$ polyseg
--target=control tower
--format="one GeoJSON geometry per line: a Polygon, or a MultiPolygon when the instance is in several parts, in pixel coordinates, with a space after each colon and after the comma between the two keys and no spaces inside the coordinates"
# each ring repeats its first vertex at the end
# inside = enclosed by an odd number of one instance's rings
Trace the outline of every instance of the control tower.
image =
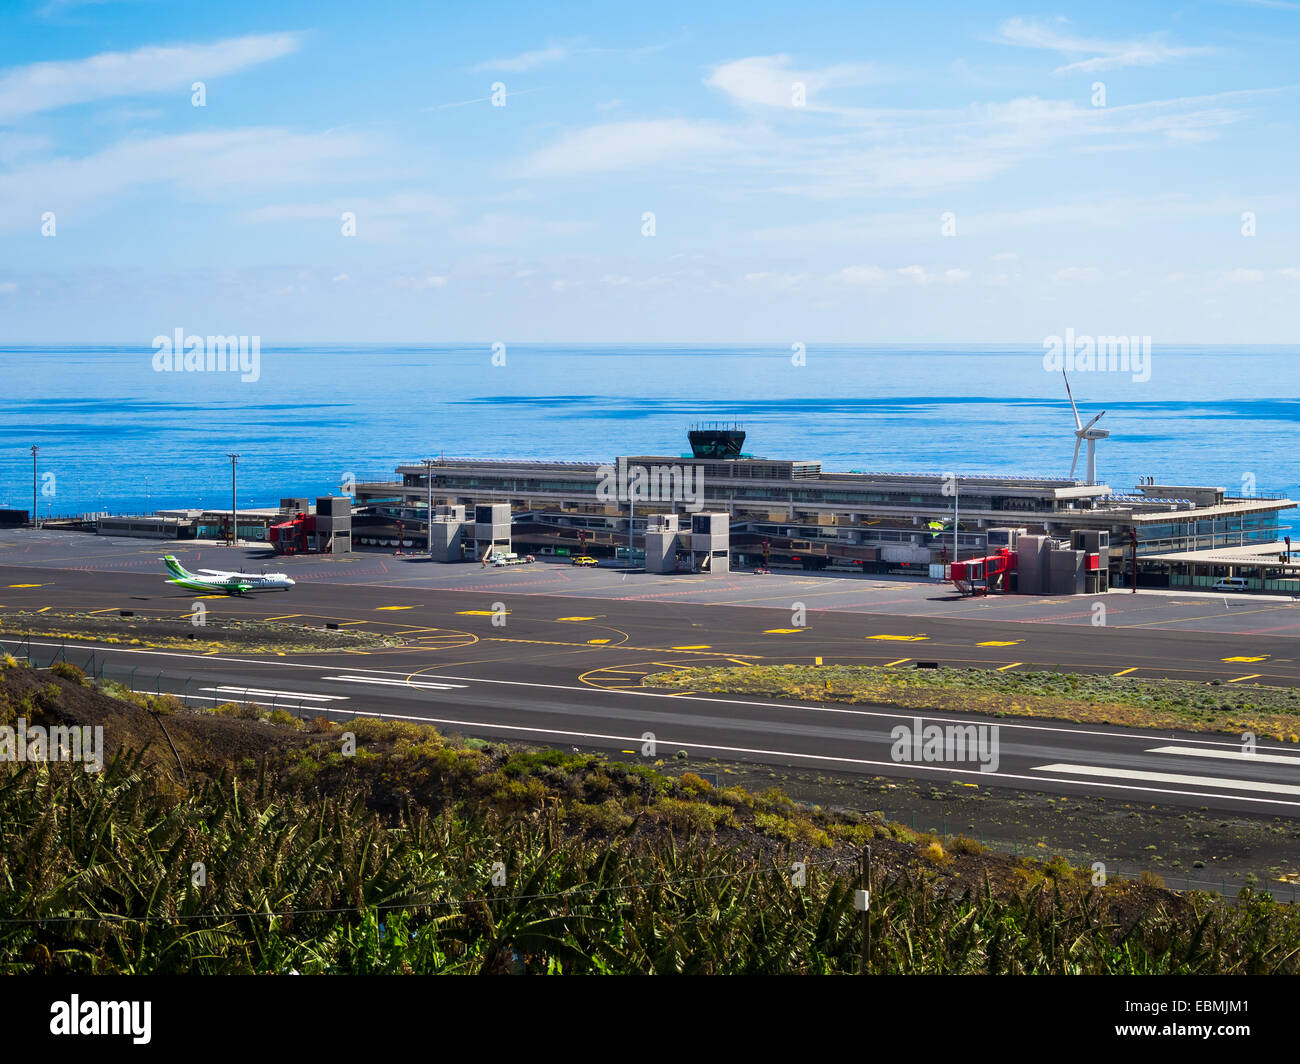
{"type": "Polygon", "coordinates": [[[727,424],[714,422],[692,425],[688,434],[694,458],[732,459],[741,457],[746,434],[738,423],[727,424]]]}

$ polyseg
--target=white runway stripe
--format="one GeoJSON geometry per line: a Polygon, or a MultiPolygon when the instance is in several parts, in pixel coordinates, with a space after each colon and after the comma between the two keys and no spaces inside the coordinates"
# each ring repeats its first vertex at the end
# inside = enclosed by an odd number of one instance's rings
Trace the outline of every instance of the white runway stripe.
{"type": "Polygon", "coordinates": [[[248,695],[290,698],[309,701],[321,701],[348,700],[348,696],[338,696],[317,694],[231,686],[202,687],[198,690],[218,693],[244,696],[248,695]]]}
{"type": "Polygon", "coordinates": [[[1147,750],[1146,753],[1154,753],[1201,757],[1247,762],[1291,765],[1300,767],[1300,757],[1257,752],[1252,754],[1230,748],[1214,749],[1174,746],[1164,746],[1147,750]]]}
{"type": "Polygon", "coordinates": [[[1034,772],[1052,772],[1068,774],[1175,784],[1223,789],[1252,791],[1278,795],[1300,795],[1300,786],[1263,781],[1241,780],[1180,774],[1121,769],[1105,766],[1056,763],[1030,768],[1034,772]]]}
{"type": "Polygon", "coordinates": [[[433,690],[448,690],[466,688],[466,684],[454,684],[434,682],[410,681],[399,679],[384,679],[366,676],[352,676],[342,675],[322,677],[326,680],[394,687],[406,687],[433,690]]]}

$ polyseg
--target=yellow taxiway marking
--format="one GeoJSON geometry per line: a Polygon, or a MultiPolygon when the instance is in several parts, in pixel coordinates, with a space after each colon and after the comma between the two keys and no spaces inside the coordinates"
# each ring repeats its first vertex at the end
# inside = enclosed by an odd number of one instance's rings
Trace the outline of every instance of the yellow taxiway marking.
{"type": "Polygon", "coordinates": [[[47,585],[35,583],[22,583],[18,584],[12,584],[7,586],[10,588],[15,588],[19,589],[30,588],[38,588],[47,585]]]}
{"type": "Polygon", "coordinates": [[[1132,667],[1120,671],[1112,675],[1115,676],[1122,676],[1137,670],[1138,667],[1132,667]]]}
{"type": "Polygon", "coordinates": [[[899,641],[920,641],[930,639],[925,635],[899,635],[880,634],[876,635],[867,636],[868,639],[899,641]]]}
{"type": "Polygon", "coordinates": [[[1230,663],[1253,663],[1267,660],[1270,655],[1264,655],[1260,656],[1236,656],[1221,658],[1222,661],[1230,663]]]}
{"type": "Polygon", "coordinates": [[[40,609],[35,612],[39,613],[43,613],[47,611],[53,607],[48,606],[40,609]]]}
{"type": "Polygon", "coordinates": [[[913,660],[909,658],[904,658],[888,663],[887,663],[885,667],[891,667],[899,665],[911,660],[913,660]]]}
{"type": "Polygon", "coordinates": [[[779,628],[775,629],[765,630],[763,634],[793,634],[808,630],[805,628],[779,628]]]}
{"type": "Polygon", "coordinates": [[[105,613],[117,612],[118,607],[109,608],[96,610],[92,611],[87,615],[95,615],[105,613]]]}
{"type": "Polygon", "coordinates": [[[699,645],[674,646],[670,649],[677,650],[696,650],[711,649],[711,645],[703,644],[699,645]]]}
{"type": "Polygon", "coordinates": [[[1014,668],[1025,663],[1016,662],[998,668],[996,671],[1006,671],[1010,669],[1014,668]]]}
{"type": "Polygon", "coordinates": [[[338,622],[340,626],[355,625],[369,623],[364,620],[353,620],[355,621],[343,622],[338,622]]]}
{"type": "Polygon", "coordinates": [[[573,616],[569,617],[562,617],[555,619],[560,622],[583,622],[598,619],[598,617],[584,616],[573,616]]]}
{"type": "MultiPolygon", "coordinates": [[[[496,611],[484,610],[466,610],[462,611],[456,611],[458,615],[481,616],[492,616],[496,615],[496,611]]],[[[513,611],[505,610],[501,613],[508,614],[513,611]]]]}
{"type": "Polygon", "coordinates": [[[605,644],[610,642],[610,638],[597,638],[588,640],[587,641],[588,644],[605,644]]]}
{"type": "Polygon", "coordinates": [[[417,607],[410,605],[395,605],[393,606],[376,607],[375,610],[393,611],[410,609],[417,607]]]}
{"type": "Polygon", "coordinates": [[[1007,647],[1016,645],[1024,641],[1020,640],[1000,641],[994,640],[981,642],[977,644],[978,646],[989,647],[1007,647]]]}
{"type": "Polygon", "coordinates": [[[1238,677],[1231,679],[1226,682],[1234,683],[1257,678],[1263,674],[1249,674],[1249,675],[1238,677]]]}
{"type": "Polygon", "coordinates": [[[292,614],[288,615],[283,615],[267,618],[266,621],[274,621],[299,617],[304,616],[300,614],[292,614]]]}

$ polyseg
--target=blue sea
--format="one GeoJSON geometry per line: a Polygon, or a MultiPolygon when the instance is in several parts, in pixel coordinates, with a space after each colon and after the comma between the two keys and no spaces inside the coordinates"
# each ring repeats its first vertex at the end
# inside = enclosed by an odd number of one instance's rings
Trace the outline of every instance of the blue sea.
{"type": "MultiPolygon", "coordinates": [[[[824,469],[1066,475],[1072,458],[1074,425],[1061,375],[1044,369],[1042,346],[807,345],[805,365],[793,365],[789,346],[507,345],[504,366],[493,365],[491,344],[297,345],[264,348],[257,381],[242,382],[238,373],[156,372],[150,345],[0,346],[0,505],[31,507],[31,444],[39,445],[39,470],[54,473],[41,513],[143,512],[172,507],[230,504],[229,451],[239,451],[239,505],[274,505],[282,497],[335,492],[349,473],[359,480],[390,477],[396,463],[441,455],[608,461],[621,454],[677,455],[687,450],[686,430],[694,421],[739,420],[748,433],[745,450],[758,456],[822,460],[824,469]]],[[[1155,347],[1148,381],[1120,372],[1073,373],[1071,383],[1085,423],[1102,410],[1111,437],[1098,443],[1098,477],[1117,491],[1129,491],[1139,479],[1297,493],[1300,403],[1300,347],[1155,347]]]]}

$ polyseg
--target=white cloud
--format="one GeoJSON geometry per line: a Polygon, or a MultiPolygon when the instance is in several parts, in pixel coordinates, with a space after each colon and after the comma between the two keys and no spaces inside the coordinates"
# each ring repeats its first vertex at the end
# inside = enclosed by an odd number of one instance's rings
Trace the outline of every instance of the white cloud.
{"type": "Polygon", "coordinates": [[[248,128],[222,132],[185,134],[123,141],[94,154],[75,159],[56,159],[31,163],[0,175],[0,230],[26,227],[45,210],[72,214],[98,209],[136,189],[152,185],[171,185],[202,196],[214,197],[261,187],[296,186],[361,174],[340,166],[346,160],[368,159],[374,155],[374,144],[359,135],[343,133],[300,134],[277,128],[248,128]]]}
{"type": "Polygon", "coordinates": [[[294,202],[269,205],[244,211],[241,215],[242,220],[258,224],[298,221],[338,220],[343,212],[350,211],[357,215],[359,232],[369,218],[402,218],[437,223],[445,222],[455,214],[451,202],[439,196],[422,193],[395,193],[384,197],[374,198],[353,197],[335,199],[323,202],[294,202]]]}
{"type": "Polygon", "coordinates": [[[1015,17],[1005,20],[999,27],[998,39],[1003,43],[1053,51],[1067,57],[1087,56],[1057,68],[1056,72],[1096,72],[1132,66],[1151,66],[1182,58],[1212,54],[1217,50],[1209,47],[1185,46],[1168,43],[1162,33],[1121,40],[1090,39],[1074,35],[1068,30],[1069,22],[1062,18],[1049,23],[1039,20],[1015,17]]]}
{"type": "Polygon", "coordinates": [[[78,60],[35,63],[0,73],[0,121],[8,121],[30,114],[108,98],[176,90],[188,91],[193,81],[216,77],[284,56],[299,49],[301,37],[293,32],[232,38],[205,45],[148,46],[129,52],[108,52],[78,60]]]}
{"type": "Polygon", "coordinates": [[[482,71],[499,71],[511,73],[522,73],[562,62],[580,54],[599,52],[600,48],[578,47],[581,42],[558,42],[549,44],[545,48],[528,51],[515,56],[486,60],[475,64],[471,69],[482,71]]]}
{"type": "Polygon", "coordinates": [[[1265,278],[1262,270],[1251,268],[1237,268],[1223,274],[1222,279],[1228,283],[1259,283],[1265,278]]]}
{"type": "Polygon", "coordinates": [[[654,120],[599,124],[564,134],[553,144],[536,152],[523,163],[522,170],[526,176],[550,177],[633,168],[666,161],[683,156],[695,158],[722,154],[732,147],[727,130],[714,122],[678,119],[654,120]]]}
{"type": "Polygon", "coordinates": [[[871,67],[859,64],[841,64],[825,68],[800,70],[792,67],[789,55],[749,57],[721,64],[713,68],[705,84],[722,91],[739,105],[773,108],[822,110],[827,109],[816,99],[823,91],[834,86],[866,84],[880,79],[871,67]],[[804,104],[795,106],[796,85],[803,87],[804,104]]]}

